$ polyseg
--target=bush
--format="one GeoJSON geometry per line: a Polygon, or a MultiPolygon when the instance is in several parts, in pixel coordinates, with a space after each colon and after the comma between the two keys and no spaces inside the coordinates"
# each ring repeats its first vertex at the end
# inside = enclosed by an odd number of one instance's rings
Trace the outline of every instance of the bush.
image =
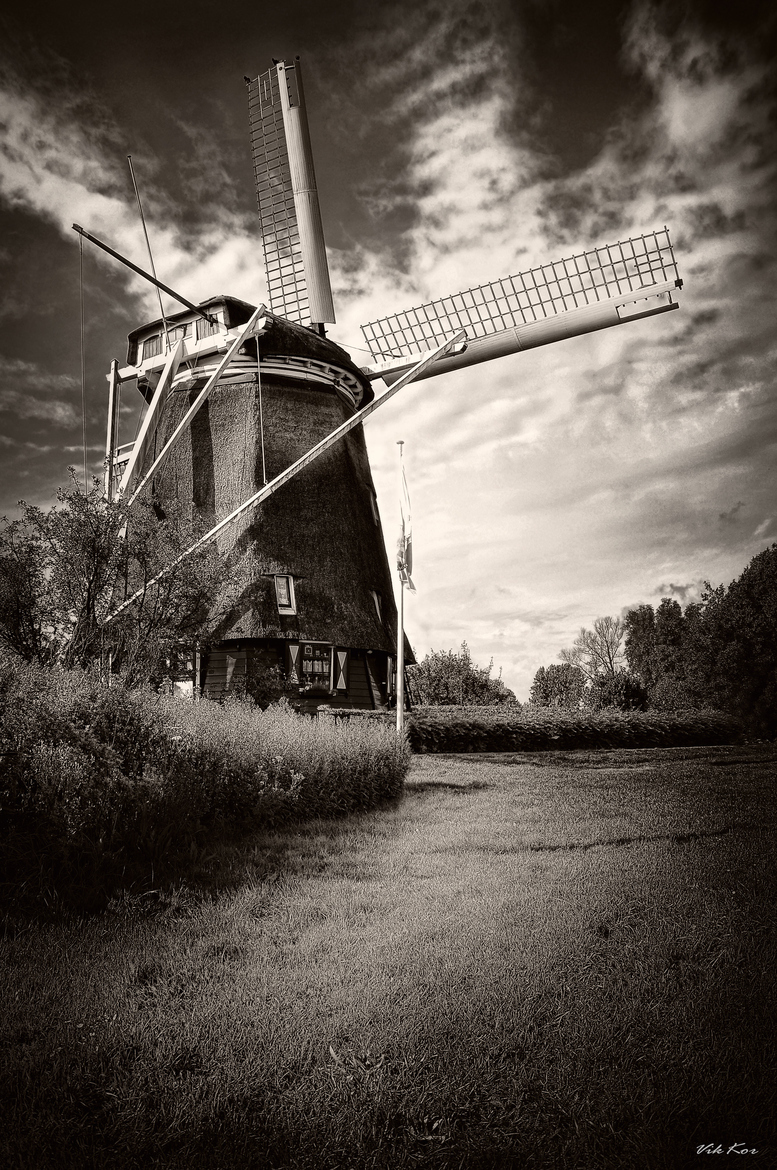
{"type": "Polygon", "coordinates": [[[109,688],[92,674],[24,664],[0,668],[0,835],[5,857],[2,880],[13,885],[44,869],[52,889],[67,885],[115,887],[152,874],[172,873],[181,857],[213,837],[312,816],[327,816],[368,808],[399,793],[409,762],[409,747],[390,727],[364,723],[352,726],[300,715],[283,702],[264,711],[247,702],[192,703],[147,689],[130,690],[119,683],[109,688]]]}
{"type": "Polygon", "coordinates": [[[556,664],[538,668],[531,686],[529,704],[533,707],[549,707],[578,710],[582,703],[585,689],[586,677],[580,667],[566,662],[560,665],[556,664]]]}
{"type": "Polygon", "coordinates": [[[584,693],[583,699],[585,706],[594,711],[598,711],[614,708],[624,711],[645,710],[648,704],[648,692],[637,677],[622,668],[609,675],[600,675],[593,678],[590,686],[584,693]]]}
{"type": "Polygon", "coordinates": [[[460,705],[464,703],[481,707],[505,705],[520,707],[512,691],[508,689],[499,677],[491,678],[493,659],[487,668],[479,668],[473,662],[467,645],[464,641],[459,652],[431,652],[419,663],[407,667],[406,674],[410,699],[413,705],[424,704],[438,706],[460,705]]]}

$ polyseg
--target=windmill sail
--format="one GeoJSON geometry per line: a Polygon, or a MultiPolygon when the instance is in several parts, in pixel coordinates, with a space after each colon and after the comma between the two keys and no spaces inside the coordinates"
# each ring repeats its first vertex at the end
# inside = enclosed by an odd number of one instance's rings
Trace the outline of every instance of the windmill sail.
{"type": "Polygon", "coordinates": [[[368,377],[392,381],[408,365],[456,329],[465,328],[468,339],[467,352],[444,359],[426,372],[428,376],[679,307],[672,299],[672,290],[682,287],[667,228],[554,262],[372,322],[361,327],[375,364],[364,369],[368,377]]]}
{"type": "Polygon", "coordinates": [[[255,182],[259,209],[269,300],[272,311],[300,325],[332,323],[335,319],[307,120],[299,57],[291,64],[281,62],[249,83],[249,112],[255,182]]]}

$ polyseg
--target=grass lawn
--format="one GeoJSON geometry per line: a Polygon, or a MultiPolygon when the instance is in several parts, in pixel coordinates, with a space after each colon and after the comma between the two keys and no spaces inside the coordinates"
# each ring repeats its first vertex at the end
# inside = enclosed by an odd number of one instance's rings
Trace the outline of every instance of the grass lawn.
{"type": "Polygon", "coordinates": [[[0,1165],[4,1168],[192,1168],[523,1167],[637,1170],[700,1164],[697,1148],[752,1150],[744,1165],[777,1166],[777,1004],[774,993],[777,946],[776,746],[415,757],[403,799],[373,813],[266,834],[194,859],[185,882],[175,889],[128,895],[91,920],[54,915],[47,924],[8,917],[0,981],[4,1018],[0,1035],[0,1165]]]}

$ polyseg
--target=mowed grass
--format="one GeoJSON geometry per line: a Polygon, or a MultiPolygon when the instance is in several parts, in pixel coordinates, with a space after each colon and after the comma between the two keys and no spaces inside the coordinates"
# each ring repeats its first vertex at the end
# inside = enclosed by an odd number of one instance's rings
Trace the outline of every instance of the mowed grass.
{"type": "Polygon", "coordinates": [[[777,889],[776,747],[748,747],[415,758],[402,801],[336,822],[314,821],[194,860],[186,887],[118,899],[104,916],[31,924],[9,921],[4,957],[0,1163],[4,1167],[231,1168],[484,1167],[655,1168],[698,1164],[700,1145],[759,1150],[745,1165],[775,1166],[777,889]]]}

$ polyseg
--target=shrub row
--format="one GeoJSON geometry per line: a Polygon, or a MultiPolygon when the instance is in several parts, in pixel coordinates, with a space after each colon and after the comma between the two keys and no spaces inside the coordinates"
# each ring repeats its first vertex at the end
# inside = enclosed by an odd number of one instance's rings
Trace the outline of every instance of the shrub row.
{"type": "Polygon", "coordinates": [[[410,713],[413,719],[423,718],[427,717],[448,722],[458,722],[463,719],[467,720],[514,723],[523,719],[530,710],[516,703],[490,706],[467,704],[461,705],[429,706],[415,705],[410,713]]]}
{"type": "Polygon", "coordinates": [[[505,752],[617,748],[636,748],[710,745],[736,742],[742,738],[743,728],[739,720],[721,713],[692,711],[667,714],[658,712],[605,712],[587,715],[575,713],[549,711],[538,716],[526,709],[518,718],[506,719],[502,712],[493,717],[455,716],[450,708],[413,710],[408,721],[409,740],[414,752],[505,752]]]}
{"type": "Polygon", "coordinates": [[[12,882],[21,862],[43,857],[57,885],[56,875],[78,869],[84,882],[110,870],[114,875],[171,870],[176,858],[217,836],[252,827],[267,827],[312,816],[328,816],[368,808],[399,793],[409,762],[409,748],[388,726],[309,719],[282,703],[263,711],[245,702],[191,704],[180,699],[116,685],[108,688],[92,675],[27,666],[4,667],[0,673],[0,835],[6,884],[12,882]]]}
{"type": "MultiPolygon", "coordinates": [[[[600,712],[574,712],[556,709],[509,706],[480,707],[452,706],[415,706],[406,716],[409,742],[414,752],[446,752],[450,753],[628,748],[710,745],[737,742],[743,737],[744,727],[738,719],[720,712],[691,710],[668,713],[655,711],[643,712],[604,711],[600,712]]],[[[396,713],[339,709],[330,712],[338,721],[382,723],[395,728],[396,713]]]]}

